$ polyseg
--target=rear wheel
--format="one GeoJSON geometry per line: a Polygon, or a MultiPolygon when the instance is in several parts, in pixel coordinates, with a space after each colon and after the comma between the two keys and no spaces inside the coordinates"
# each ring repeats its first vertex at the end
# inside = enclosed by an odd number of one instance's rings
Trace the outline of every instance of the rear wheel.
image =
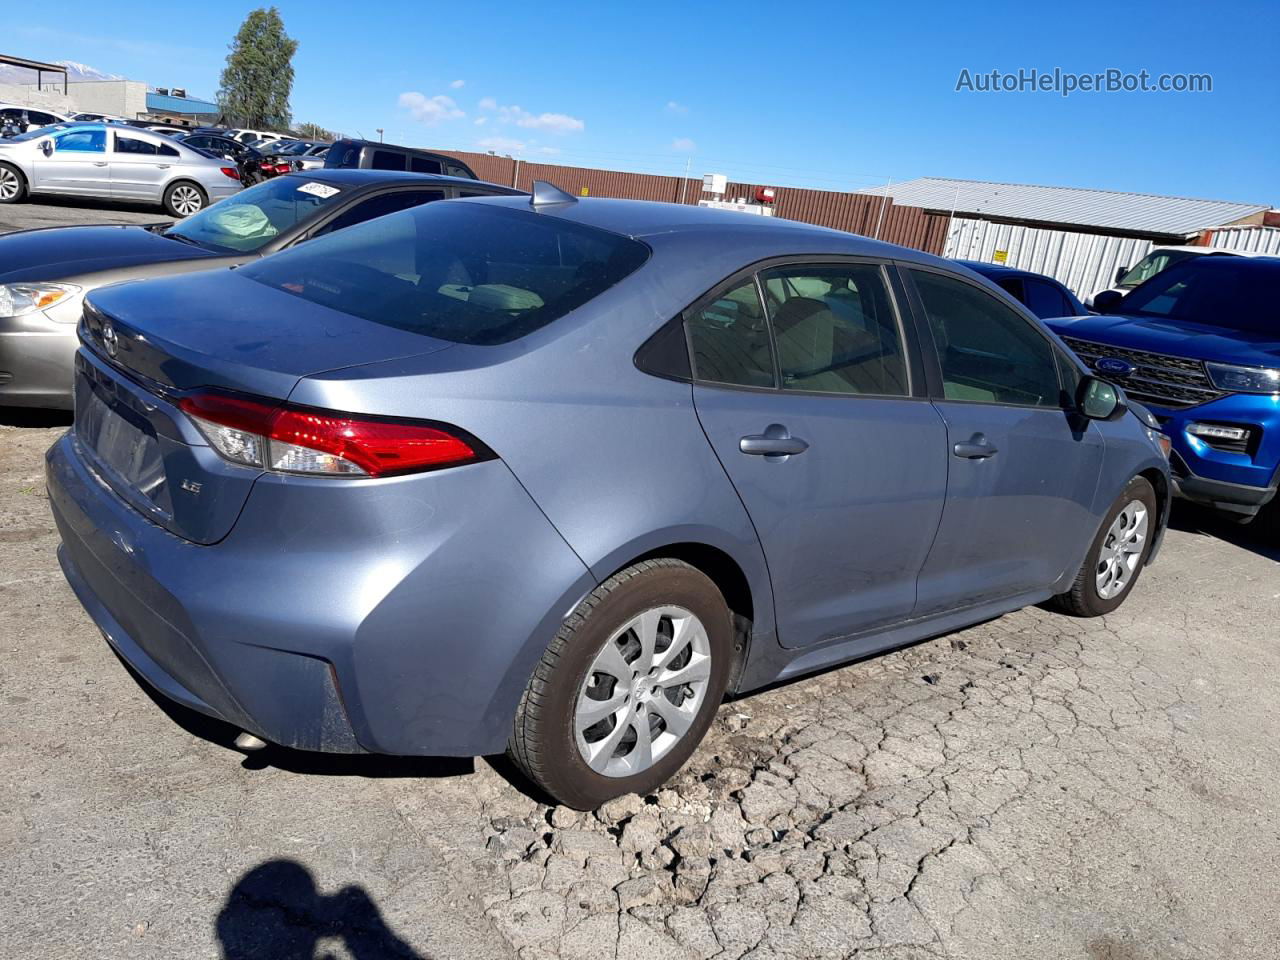
{"type": "Polygon", "coordinates": [[[177,181],[169,186],[164,193],[163,202],[166,211],[175,218],[184,218],[202,210],[208,203],[207,196],[201,187],[191,181],[177,181]]]}
{"type": "Polygon", "coordinates": [[[1055,605],[1062,611],[1075,616],[1092,617],[1104,615],[1118,608],[1137,582],[1148,556],[1158,520],[1157,501],[1151,483],[1142,477],[1134,477],[1107,513],[1070,590],[1055,597],[1055,605]]]}
{"type": "Polygon", "coordinates": [[[25,178],[19,170],[11,165],[0,163],[0,203],[15,203],[20,201],[25,197],[27,190],[25,178]]]}
{"type": "Polygon", "coordinates": [[[641,562],[616,574],[589,595],[568,618],[538,664],[520,703],[508,749],[513,761],[546,792],[568,806],[587,810],[621,794],[649,792],[670,778],[688,759],[708,729],[726,688],[732,651],[732,628],[728,609],[716,585],[697,569],[671,558],[641,562]]]}

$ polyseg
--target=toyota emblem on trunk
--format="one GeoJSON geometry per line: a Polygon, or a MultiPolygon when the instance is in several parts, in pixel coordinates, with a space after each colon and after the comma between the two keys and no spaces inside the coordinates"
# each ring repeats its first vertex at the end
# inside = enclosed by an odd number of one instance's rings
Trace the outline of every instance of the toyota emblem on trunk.
{"type": "Polygon", "coordinates": [[[118,347],[118,337],[111,322],[105,322],[102,328],[101,337],[107,353],[109,357],[116,358],[118,347]]]}

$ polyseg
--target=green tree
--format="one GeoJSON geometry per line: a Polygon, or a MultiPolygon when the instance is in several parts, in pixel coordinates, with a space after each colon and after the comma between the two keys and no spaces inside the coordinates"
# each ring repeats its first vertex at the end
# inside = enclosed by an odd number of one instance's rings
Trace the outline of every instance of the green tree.
{"type": "Polygon", "coordinates": [[[286,130],[290,121],[289,99],[294,75],[292,60],[298,42],[287,35],[279,11],[274,7],[253,10],[243,22],[230,48],[218,93],[218,99],[225,120],[247,127],[286,130]]]}
{"type": "Polygon", "coordinates": [[[303,139],[321,141],[335,141],[340,135],[317,124],[306,122],[297,126],[296,131],[303,139]]]}

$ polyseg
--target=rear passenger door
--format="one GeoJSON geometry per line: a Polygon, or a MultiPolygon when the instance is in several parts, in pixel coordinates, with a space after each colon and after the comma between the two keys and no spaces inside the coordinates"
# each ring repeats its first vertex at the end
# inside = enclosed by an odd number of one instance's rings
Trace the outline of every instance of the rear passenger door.
{"type": "Polygon", "coordinates": [[[112,192],[114,197],[158,201],[162,198],[163,187],[168,178],[170,168],[181,159],[175,147],[138,136],[112,132],[113,149],[110,159],[112,192]]]}
{"type": "Polygon", "coordinates": [[[911,335],[901,321],[889,274],[879,262],[790,262],[735,278],[684,314],[694,373],[694,400],[699,420],[751,517],[763,545],[773,585],[780,643],[800,647],[854,634],[909,617],[916,603],[916,581],[940,519],[946,484],[945,426],[923,394],[911,335]]]}
{"type": "Polygon", "coordinates": [[[934,544],[919,578],[919,616],[1043,590],[1056,582],[1079,559],[1096,530],[1091,511],[1102,455],[1102,438],[1096,427],[1068,412],[1067,390],[1059,374],[1059,350],[1040,327],[976,284],[943,271],[915,268],[903,271],[913,282],[916,306],[922,315],[921,334],[934,342],[927,356],[934,404],[946,423],[949,476],[945,509],[934,544]]]}

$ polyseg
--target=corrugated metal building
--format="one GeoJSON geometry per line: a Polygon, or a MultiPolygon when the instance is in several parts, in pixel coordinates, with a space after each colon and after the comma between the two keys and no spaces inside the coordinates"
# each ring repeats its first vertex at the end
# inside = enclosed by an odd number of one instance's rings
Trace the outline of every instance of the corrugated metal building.
{"type": "Polygon", "coordinates": [[[1132,266],[1156,245],[1183,245],[1204,243],[1226,249],[1246,249],[1245,244],[1280,244],[1268,234],[1274,229],[1261,226],[1269,207],[1265,205],[1071,188],[1037,186],[921,177],[891,187],[894,202],[922,208],[930,215],[948,217],[944,256],[1001,263],[1054,276],[1084,298],[1112,284],[1118,268],[1132,266]]]}
{"type": "MultiPolygon", "coordinates": [[[[946,235],[947,216],[904,205],[892,196],[787,187],[777,187],[774,215],[864,235],[941,255],[946,235]]],[[[481,179],[529,190],[534,179],[546,180],[575,195],[608,197],[694,204],[704,197],[702,180],[675,176],[665,176],[524,161],[510,157],[443,149],[439,151],[463,159],[481,179]]],[[[724,197],[753,199],[758,187],[777,185],[729,182],[724,197]]]]}

